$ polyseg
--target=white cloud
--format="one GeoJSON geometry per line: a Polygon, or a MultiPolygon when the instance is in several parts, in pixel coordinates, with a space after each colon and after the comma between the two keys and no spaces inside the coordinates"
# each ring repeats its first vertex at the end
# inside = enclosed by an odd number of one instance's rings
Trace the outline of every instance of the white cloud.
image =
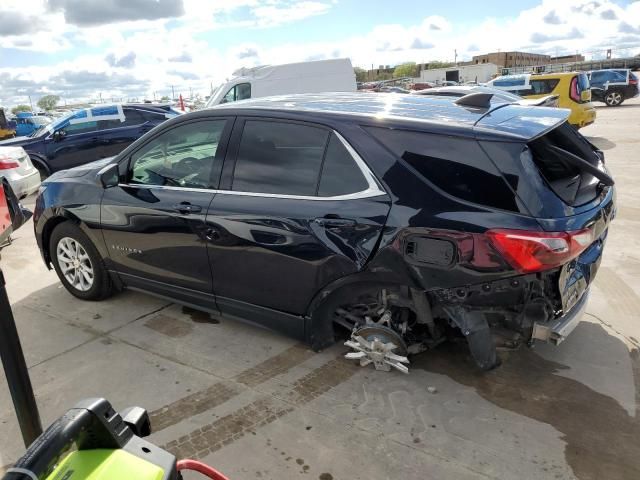
{"type": "Polygon", "coordinates": [[[326,16],[341,5],[331,0],[308,0],[296,2],[292,0],[186,0],[166,3],[174,8],[183,7],[183,13],[175,18],[158,18],[141,14],[136,21],[127,21],[89,27],[80,27],[66,23],[64,11],[47,9],[44,0],[31,0],[26,8],[23,0],[3,0],[0,10],[0,26],[3,18],[17,18],[16,14],[32,18],[39,28],[33,31],[30,24],[17,23],[2,37],[3,45],[23,50],[26,59],[30,50],[51,53],[64,51],[73,58],[57,65],[9,68],[0,60],[0,101],[6,104],[23,102],[25,94],[36,96],[54,91],[71,100],[104,97],[153,97],[170,93],[172,85],[178,94],[192,90],[208,93],[211,83],[218,83],[239,67],[338,57],[350,57],[354,65],[365,67],[396,64],[405,61],[453,60],[455,50],[460,61],[488,51],[522,50],[553,54],[572,54],[578,51],[589,57],[603,56],[608,48],[613,48],[614,55],[630,55],[640,53],[640,1],[621,6],[611,0],[566,0],[562,2],[546,0],[509,18],[484,18],[473,26],[457,24],[455,17],[428,16],[404,25],[382,21],[363,33],[334,38],[329,27],[324,41],[307,41],[300,27],[300,37],[269,47],[258,42],[246,42],[245,30],[252,29],[253,38],[286,23],[291,25],[312,17],[326,16]],[[207,41],[206,32],[222,30],[238,31],[238,43],[222,50],[212,41],[207,41]],[[20,35],[20,28],[31,31],[20,35]]]}

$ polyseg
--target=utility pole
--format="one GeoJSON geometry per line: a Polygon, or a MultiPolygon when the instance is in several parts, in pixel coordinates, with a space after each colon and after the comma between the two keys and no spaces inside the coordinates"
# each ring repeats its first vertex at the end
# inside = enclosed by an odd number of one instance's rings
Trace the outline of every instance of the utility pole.
{"type": "Polygon", "coordinates": [[[172,100],[175,100],[175,96],[174,87],[173,85],[171,86],[172,92],[172,100]]]}
{"type": "Polygon", "coordinates": [[[28,96],[31,109],[32,114],[34,111],[31,97],[30,95],[28,96]]]}
{"type": "Polygon", "coordinates": [[[454,49],[454,66],[457,66],[457,49],[454,49]]]}

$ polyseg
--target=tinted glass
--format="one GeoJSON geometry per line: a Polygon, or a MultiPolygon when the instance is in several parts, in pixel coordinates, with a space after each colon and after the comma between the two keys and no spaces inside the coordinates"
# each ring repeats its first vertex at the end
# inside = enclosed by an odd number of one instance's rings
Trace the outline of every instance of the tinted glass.
{"type": "Polygon", "coordinates": [[[530,82],[531,89],[532,91],[528,94],[551,94],[558,84],[560,79],[555,79],[533,80],[533,78],[530,82]]]}
{"type": "Polygon", "coordinates": [[[146,121],[142,114],[137,110],[133,109],[124,109],[125,118],[125,122],[121,122],[120,126],[131,126],[143,124],[146,121]]]}
{"type": "Polygon", "coordinates": [[[243,84],[238,85],[235,87],[236,91],[236,96],[235,100],[240,100],[247,99],[251,98],[251,84],[249,83],[245,83],[243,84]]]}
{"type": "Polygon", "coordinates": [[[217,149],[225,124],[226,120],[218,120],[191,123],[179,126],[154,139],[131,156],[131,177],[130,182],[135,184],[160,185],[194,188],[211,188],[211,175],[217,149]]]}
{"type": "Polygon", "coordinates": [[[602,71],[596,71],[591,73],[591,83],[592,85],[596,85],[598,86],[603,84],[606,80],[606,72],[602,71]]]}
{"type": "Polygon", "coordinates": [[[514,193],[500,173],[475,141],[452,137],[418,132],[372,127],[366,128],[374,137],[417,171],[417,173],[433,185],[447,193],[460,199],[487,206],[514,211],[518,211],[514,193]]]}
{"type": "Polygon", "coordinates": [[[99,122],[101,125],[101,129],[108,129],[125,127],[136,126],[142,124],[146,121],[138,110],[125,108],[123,111],[125,118],[124,123],[117,119],[108,120],[99,122]]]}
{"type": "Polygon", "coordinates": [[[318,195],[323,197],[343,195],[364,191],[368,188],[368,184],[361,171],[345,147],[335,134],[332,134],[326,153],[325,159],[323,165],[319,187],[318,195]]]}
{"type": "MultiPolygon", "coordinates": [[[[63,128],[62,131],[69,135],[96,131],[100,128],[97,121],[90,121],[92,122],[87,122],[70,124],[63,128]]],[[[106,121],[100,121],[104,123],[106,121]]]]}
{"type": "Polygon", "coordinates": [[[316,194],[318,178],[329,133],[324,129],[297,124],[260,121],[247,121],[244,127],[234,173],[232,190],[239,191],[278,194],[312,196],[316,194]]]}
{"type": "Polygon", "coordinates": [[[235,101],[235,87],[232,87],[223,98],[222,101],[222,103],[226,103],[235,101]]]}

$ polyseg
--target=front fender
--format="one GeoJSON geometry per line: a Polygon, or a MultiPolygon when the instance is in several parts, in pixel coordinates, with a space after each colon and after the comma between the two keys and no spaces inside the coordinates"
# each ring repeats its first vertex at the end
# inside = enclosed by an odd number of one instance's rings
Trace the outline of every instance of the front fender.
{"type": "Polygon", "coordinates": [[[94,245],[104,259],[108,254],[100,229],[100,208],[102,193],[97,194],[95,185],[79,183],[75,184],[73,188],[69,188],[69,184],[61,185],[53,182],[45,184],[36,200],[36,208],[34,214],[34,228],[36,239],[46,265],[49,267],[51,259],[49,249],[49,241],[51,233],[58,224],[65,221],[71,221],[83,231],[94,245]]]}

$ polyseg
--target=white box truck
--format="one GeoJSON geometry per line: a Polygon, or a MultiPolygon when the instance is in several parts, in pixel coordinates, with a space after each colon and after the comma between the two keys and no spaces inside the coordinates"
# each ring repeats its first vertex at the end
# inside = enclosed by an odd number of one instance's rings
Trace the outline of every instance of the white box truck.
{"type": "Polygon", "coordinates": [[[275,95],[328,92],[353,92],[357,90],[355,75],[350,59],[345,58],[276,65],[271,65],[248,68],[242,68],[234,72],[232,78],[215,89],[207,102],[206,107],[239,100],[275,95]]]}

